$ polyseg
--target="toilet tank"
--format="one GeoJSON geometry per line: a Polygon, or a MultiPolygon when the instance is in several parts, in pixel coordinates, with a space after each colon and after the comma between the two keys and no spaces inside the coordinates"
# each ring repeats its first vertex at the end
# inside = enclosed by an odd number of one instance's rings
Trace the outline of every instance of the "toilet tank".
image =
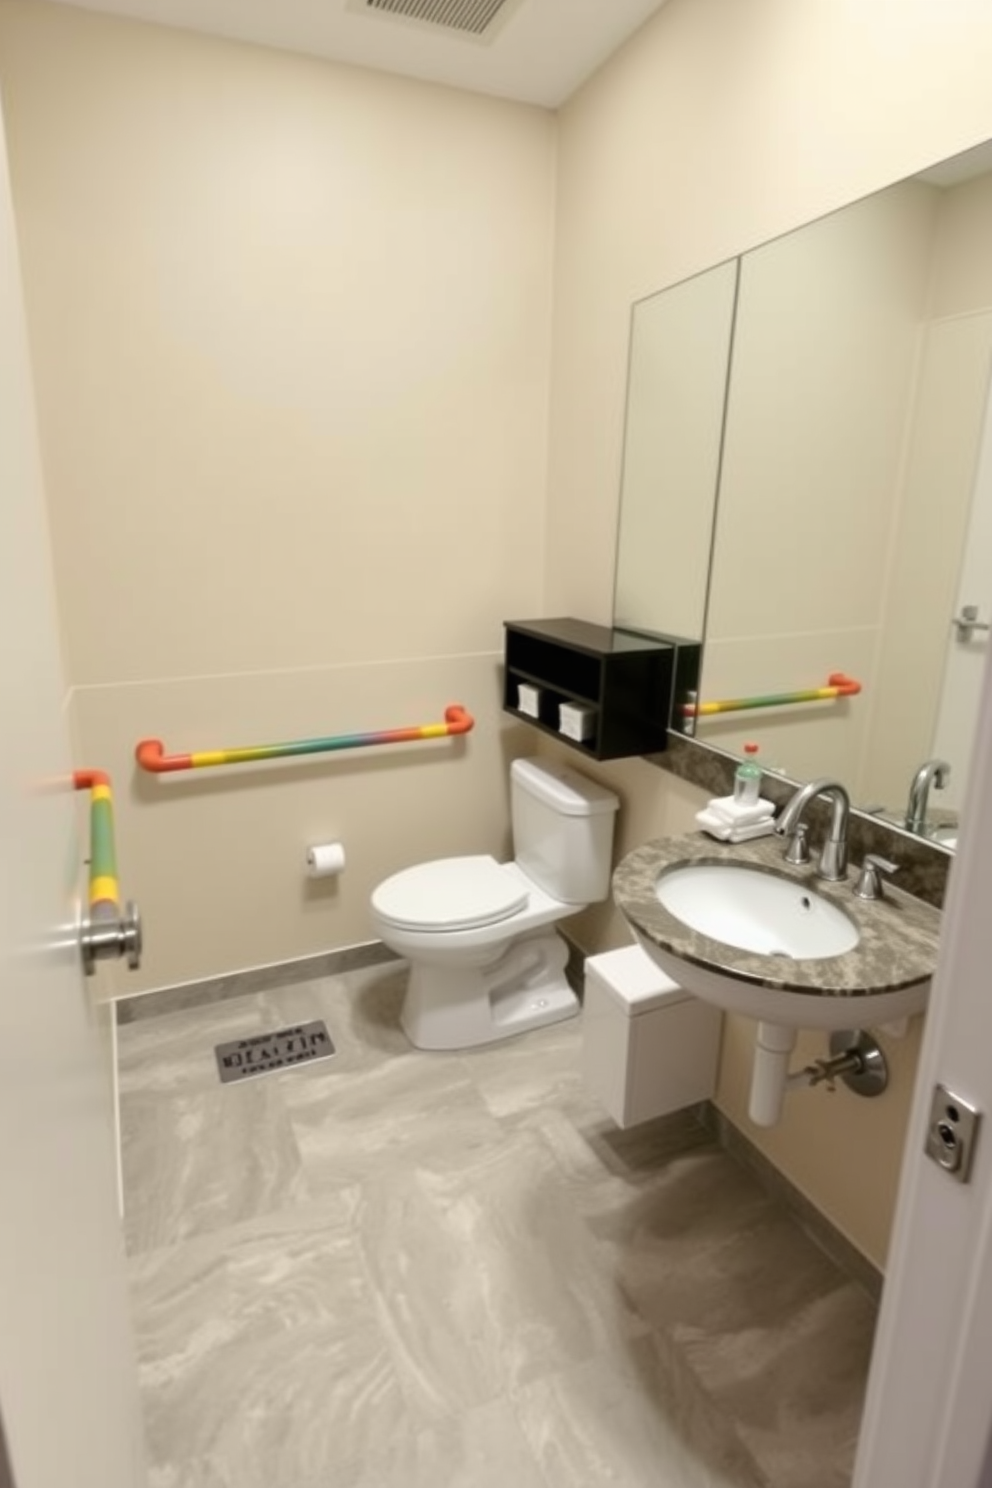
{"type": "Polygon", "coordinates": [[[542,890],[563,902],[579,906],[604,900],[609,892],[614,824],[619,802],[614,793],[565,766],[532,759],[518,759],[511,764],[511,812],[515,862],[542,890]]]}

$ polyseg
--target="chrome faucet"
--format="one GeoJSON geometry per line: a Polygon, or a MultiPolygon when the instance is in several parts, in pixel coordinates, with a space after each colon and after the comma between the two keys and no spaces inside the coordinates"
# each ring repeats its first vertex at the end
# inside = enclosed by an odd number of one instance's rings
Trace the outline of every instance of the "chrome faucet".
{"type": "Polygon", "coordinates": [[[800,827],[802,818],[810,802],[822,794],[832,799],[832,811],[830,827],[822,847],[819,861],[815,871],[819,877],[829,881],[842,881],[846,878],[847,858],[847,834],[850,806],[849,795],[843,785],[828,778],[823,778],[811,782],[799,789],[790,800],[774,823],[774,831],[781,836],[793,836],[800,827]]]}
{"type": "Polygon", "coordinates": [[[949,763],[940,759],[929,759],[918,768],[911,784],[905,821],[905,825],[908,830],[918,834],[924,834],[929,794],[932,785],[938,789],[943,789],[950,779],[951,767],[949,763]]]}

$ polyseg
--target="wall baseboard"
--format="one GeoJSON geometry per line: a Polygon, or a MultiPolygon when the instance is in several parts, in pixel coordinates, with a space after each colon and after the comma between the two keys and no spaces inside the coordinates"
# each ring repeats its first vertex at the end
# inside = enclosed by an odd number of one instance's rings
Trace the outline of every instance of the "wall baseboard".
{"type": "Polygon", "coordinates": [[[876,1303],[880,1301],[885,1275],[750,1141],[712,1102],[706,1101],[696,1108],[697,1117],[725,1151],[748,1169],[770,1197],[781,1202],[810,1237],[843,1272],[860,1285],[876,1303]]]}
{"type": "Polygon", "coordinates": [[[205,1003],[221,1001],[332,975],[338,975],[398,959],[381,941],[375,941],[272,965],[250,968],[199,981],[184,983],[116,1000],[117,1024],[124,1024],[185,1010],[205,1003]]]}

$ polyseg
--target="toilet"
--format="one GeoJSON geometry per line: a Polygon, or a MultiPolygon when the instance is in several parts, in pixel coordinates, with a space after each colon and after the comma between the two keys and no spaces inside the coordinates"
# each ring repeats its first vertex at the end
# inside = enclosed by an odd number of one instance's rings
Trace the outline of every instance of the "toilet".
{"type": "Polygon", "coordinates": [[[580,1006],[564,975],[568,949],[553,928],[558,921],[608,897],[614,824],[619,801],[612,792],[566,767],[533,759],[518,759],[511,764],[511,816],[515,858],[503,865],[487,854],[440,859],[405,869],[382,882],[371,895],[371,918],[379,939],[410,964],[409,980],[401,1011],[401,1023],[413,1046],[424,1049],[458,1049],[481,1045],[573,1016],[580,1006]]]}

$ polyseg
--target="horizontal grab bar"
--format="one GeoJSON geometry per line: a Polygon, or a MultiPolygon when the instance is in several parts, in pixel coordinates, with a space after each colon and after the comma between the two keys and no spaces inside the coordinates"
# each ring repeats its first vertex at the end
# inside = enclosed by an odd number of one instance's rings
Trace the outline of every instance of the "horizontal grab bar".
{"type": "Polygon", "coordinates": [[[154,739],[141,740],[136,747],[135,754],[138,765],[144,770],[156,774],[322,753],[387,744],[403,743],[463,734],[473,730],[475,719],[460,705],[454,704],[445,709],[444,722],[376,732],[299,740],[279,743],[166,756],[161,740],[154,739]]]}
{"type": "Polygon", "coordinates": [[[822,701],[857,695],[863,690],[861,683],[841,672],[829,674],[827,685],[823,687],[779,694],[748,697],[707,702],[689,701],[682,705],[681,712],[686,719],[745,710],[822,701]]]}

